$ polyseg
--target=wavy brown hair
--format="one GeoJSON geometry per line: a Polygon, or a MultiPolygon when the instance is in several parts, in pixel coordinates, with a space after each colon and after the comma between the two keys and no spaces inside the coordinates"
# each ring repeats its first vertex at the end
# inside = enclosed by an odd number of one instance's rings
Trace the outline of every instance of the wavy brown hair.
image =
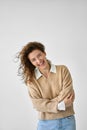
{"type": "Polygon", "coordinates": [[[35,67],[30,61],[28,57],[29,53],[33,52],[32,51],[37,49],[43,52],[45,52],[45,47],[42,43],[34,41],[35,42],[30,42],[25,45],[25,47],[24,45],[22,49],[18,54],[17,58],[20,59],[20,62],[18,70],[18,76],[19,74],[27,85],[28,80],[29,81],[32,81],[34,76],[34,71],[35,67]]]}

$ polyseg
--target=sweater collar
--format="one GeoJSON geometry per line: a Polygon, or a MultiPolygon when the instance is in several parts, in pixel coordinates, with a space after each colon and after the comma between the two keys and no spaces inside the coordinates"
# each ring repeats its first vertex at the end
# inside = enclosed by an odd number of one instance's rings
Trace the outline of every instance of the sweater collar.
{"type": "MultiPolygon", "coordinates": [[[[39,79],[42,75],[38,68],[35,68],[35,75],[36,79],[39,79]]],[[[56,73],[56,66],[53,64],[49,64],[51,65],[50,72],[56,73]]]]}

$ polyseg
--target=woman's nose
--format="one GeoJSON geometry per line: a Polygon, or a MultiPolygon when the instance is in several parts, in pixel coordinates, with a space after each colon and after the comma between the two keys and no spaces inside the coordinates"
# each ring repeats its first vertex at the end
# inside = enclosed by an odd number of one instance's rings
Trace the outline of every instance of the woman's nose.
{"type": "Polygon", "coordinates": [[[38,59],[35,61],[38,63],[40,63],[40,60],[38,59]]]}

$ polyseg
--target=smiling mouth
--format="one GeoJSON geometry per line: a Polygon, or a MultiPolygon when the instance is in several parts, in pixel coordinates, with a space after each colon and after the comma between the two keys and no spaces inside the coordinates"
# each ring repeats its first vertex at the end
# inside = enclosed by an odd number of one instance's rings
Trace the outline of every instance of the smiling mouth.
{"type": "Polygon", "coordinates": [[[38,65],[39,67],[44,65],[46,63],[43,61],[38,65]]]}

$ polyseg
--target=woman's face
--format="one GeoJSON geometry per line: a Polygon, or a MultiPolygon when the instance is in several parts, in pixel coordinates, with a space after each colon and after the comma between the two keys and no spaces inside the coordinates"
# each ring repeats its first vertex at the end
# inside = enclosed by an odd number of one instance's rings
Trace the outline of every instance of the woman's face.
{"type": "Polygon", "coordinates": [[[41,51],[37,49],[35,50],[34,50],[30,53],[29,53],[28,57],[31,63],[36,67],[41,70],[41,69],[45,69],[47,65],[46,54],[46,53],[41,51]]]}

